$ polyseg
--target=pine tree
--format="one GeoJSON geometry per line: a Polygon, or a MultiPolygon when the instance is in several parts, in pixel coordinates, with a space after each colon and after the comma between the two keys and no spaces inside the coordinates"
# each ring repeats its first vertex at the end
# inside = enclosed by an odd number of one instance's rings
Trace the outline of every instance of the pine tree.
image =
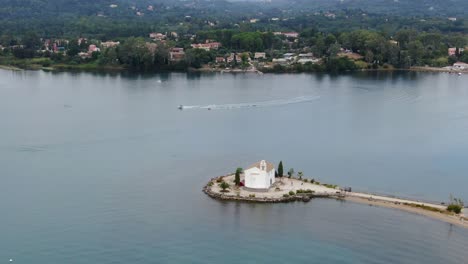
{"type": "Polygon", "coordinates": [[[281,160],[278,166],[278,175],[279,177],[283,177],[283,165],[281,160]]]}

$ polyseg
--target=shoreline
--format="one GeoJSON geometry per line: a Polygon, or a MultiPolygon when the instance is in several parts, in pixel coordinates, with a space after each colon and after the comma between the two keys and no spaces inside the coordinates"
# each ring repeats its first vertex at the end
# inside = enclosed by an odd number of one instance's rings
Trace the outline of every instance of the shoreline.
{"type": "Polygon", "coordinates": [[[234,177],[233,173],[228,175],[212,178],[203,188],[203,192],[213,199],[239,202],[262,203],[285,203],[298,201],[307,202],[315,198],[325,198],[351,202],[387,208],[395,209],[431,218],[462,227],[468,228],[468,217],[464,216],[463,212],[458,215],[446,210],[447,205],[441,203],[437,204],[432,202],[423,202],[411,199],[365,193],[359,192],[345,191],[337,186],[308,182],[294,178],[279,178],[269,190],[253,190],[243,187],[232,187],[234,177]],[[220,181],[225,181],[231,185],[229,192],[223,192],[219,186],[220,181]]]}
{"type": "MultiPolygon", "coordinates": [[[[174,72],[197,73],[213,73],[244,74],[255,74],[259,75],[268,74],[292,74],[315,73],[334,73],[327,71],[298,72],[292,71],[283,71],[277,72],[263,71],[260,69],[244,69],[236,68],[232,69],[218,68],[188,68],[184,70],[161,69],[157,71],[134,71],[123,66],[115,66],[75,65],[59,64],[46,67],[35,64],[31,64],[26,67],[19,67],[12,65],[0,64],[0,69],[16,71],[29,70],[56,71],[54,72],[97,72],[122,73],[126,72],[143,73],[169,73],[174,72]]],[[[341,73],[362,72],[431,72],[457,74],[468,74],[468,70],[456,70],[444,68],[431,67],[417,66],[406,69],[399,68],[365,69],[361,69],[350,71],[345,71],[341,73]]]]}
{"type": "Polygon", "coordinates": [[[362,197],[352,196],[345,196],[344,200],[356,203],[362,204],[366,204],[370,206],[376,206],[386,208],[395,209],[406,212],[423,216],[438,220],[444,222],[455,225],[461,227],[468,228],[468,218],[447,212],[440,212],[432,211],[418,207],[415,207],[416,203],[413,205],[415,206],[392,202],[377,199],[384,196],[373,196],[373,199],[371,200],[362,197]]]}

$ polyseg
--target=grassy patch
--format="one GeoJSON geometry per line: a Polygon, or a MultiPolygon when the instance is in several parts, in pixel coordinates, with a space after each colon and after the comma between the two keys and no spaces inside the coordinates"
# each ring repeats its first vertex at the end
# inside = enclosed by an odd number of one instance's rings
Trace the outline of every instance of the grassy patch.
{"type": "Polygon", "coordinates": [[[447,213],[446,211],[433,207],[421,204],[404,203],[403,203],[404,205],[409,206],[414,208],[418,208],[434,212],[443,213],[447,213]]]}

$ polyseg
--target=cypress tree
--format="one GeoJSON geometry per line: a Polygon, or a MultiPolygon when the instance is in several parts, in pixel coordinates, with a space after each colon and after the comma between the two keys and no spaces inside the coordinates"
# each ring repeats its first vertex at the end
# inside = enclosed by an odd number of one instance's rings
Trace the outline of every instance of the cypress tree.
{"type": "Polygon", "coordinates": [[[235,182],[236,186],[239,186],[240,184],[240,174],[242,173],[243,169],[241,168],[237,168],[235,174],[235,182]]]}
{"type": "Polygon", "coordinates": [[[283,177],[283,165],[281,160],[278,166],[278,175],[279,177],[283,177]]]}

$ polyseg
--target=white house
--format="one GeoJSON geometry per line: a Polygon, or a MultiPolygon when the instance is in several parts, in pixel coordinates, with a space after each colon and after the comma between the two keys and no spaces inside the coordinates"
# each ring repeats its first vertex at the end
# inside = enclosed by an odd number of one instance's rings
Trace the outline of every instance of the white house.
{"type": "Polygon", "coordinates": [[[275,181],[275,166],[271,163],[262,160],[254,164],[245,170],[244,171],[244,178],[245,184],[244,182],[245,187],[249,188],[258,189],[268,189],[275,181]]]}
{"type": "Polygon", "coordinates": [[[468,64],[467,64],[463,62],[457,62],[453,64],[453,69],[459,70],[463,70],[468,69],[468,64]]]}

